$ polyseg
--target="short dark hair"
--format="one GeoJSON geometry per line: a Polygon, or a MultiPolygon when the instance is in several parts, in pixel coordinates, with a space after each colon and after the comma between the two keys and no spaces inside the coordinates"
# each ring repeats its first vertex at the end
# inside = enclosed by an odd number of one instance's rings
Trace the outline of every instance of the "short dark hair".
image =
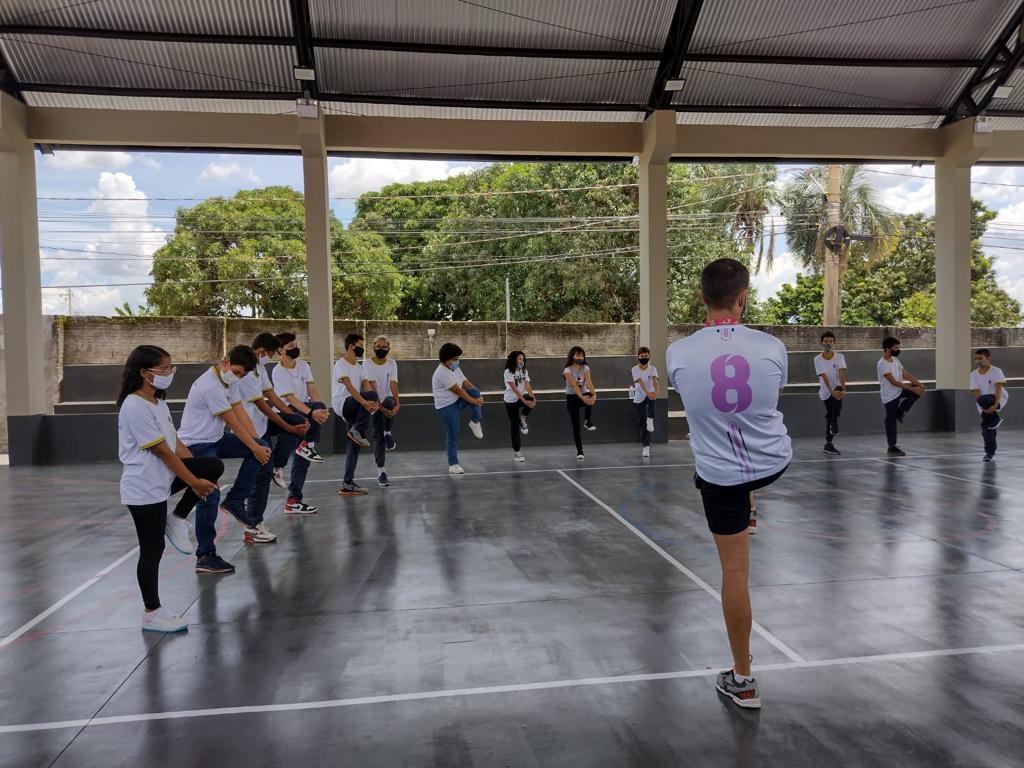
{"type": "Polygon", "coordinates": [[[442,363],[459,357],[463,354],[463,350],[457,345],[450,342],[446,342],[440,347],[438,355],[439,361],[442,363]]]}
{"type": "Polygon", "coordinates": [[[278,348],[281,348],[297,339],[295,332],[286,331],[277,334],[276,337],[278,344],[278,348]]]}
{"type": "Polygon", "coordinates": [[[700,279],[700,288],[709,307],[717,309],[731,307],[739,296],[742,291],[750,287],[750,274],[746,266],[736,259],[728,258],[722,258],[712,262],[703,268],[700,279]]]}
{"type": "Polygon", "coordinates": [[[892,336],[888,336],[883,340],[882,345],[883,350],[887,350],[891,349],[896,346],[901,344],[900,340],[892,336]]]}
{"type": "Polygon", "coordinates": [[[645,346],[641,346],[638,350],[638,355],[642,353],[644,353],[651,354],[651,350],[647,347],[645,346]]]}
{"type": "Polygon", "coordinates": [[[251,349],[260,349],[270,351],[276,351],[282,346],[279,342],[277,336],[268,332],[262,332],[253,341],[251,345],[251,349]]]}
{"type": "Polygon", "coordinates": [[[834,341],[836,337],[834,333],[830,331],[826,331],[821,335],[821,339],[819,339],[823,342],[826,338],[832,338],[834,341]]]}
{"type": "Polygon", "coordinates": [[[991,351],[987,348],[980,348],[975,351],[975,355],[980,355],[991,358],[991,351]]]}
{"type": "Polygon", "coordinates": [[[360,334],[356,333],[349,333],[345,338],[345,347],[346,353],[350,347],[356,345],[358,341],[364,340],[364,336],[360,334]]]}
{"type": "Polygon", "coordinates": [[[246,372],[250,372],[254,370],[258,363],[258,359],[254,351],[250,347],[243,345],[237,345],[228,351],[226,357],[231,365],[241,365],[246,372]]]}

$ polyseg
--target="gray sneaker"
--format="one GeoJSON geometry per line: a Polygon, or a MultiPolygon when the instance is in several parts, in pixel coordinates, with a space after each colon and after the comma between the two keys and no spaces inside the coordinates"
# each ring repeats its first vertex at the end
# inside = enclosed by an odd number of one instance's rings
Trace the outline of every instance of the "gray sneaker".
{"type": "Polygon", "coordinates": [[[716,686],[718,692],[730,698],[737,705],[744,708],[758,709],[762,707],[756,680],[751,680],[744,683],[737,682],[731,669],[718,674],[716,686]]]}
{"type": "Polygon", "coordinates": [[[355,444],[363,448],[369,448],[371,445],[368,439],[357,429],[354,427],[347,431],[347,437],[355,444]]]}

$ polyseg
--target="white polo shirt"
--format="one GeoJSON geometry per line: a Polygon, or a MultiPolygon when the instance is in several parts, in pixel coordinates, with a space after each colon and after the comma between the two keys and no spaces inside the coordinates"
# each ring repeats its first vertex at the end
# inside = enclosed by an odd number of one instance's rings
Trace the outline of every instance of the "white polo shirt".
{"type": "Polygon", "coordinates": [[[373,385],[381,402],[392,395],[390,382],[398,382],[397,362],[391,359],[386,359],[382,364],[378,364],[374,359],[369,359],[363,363],[364,375],[373,385]]]}
{"type": "Polygon", "coordinates": [[[633,384],[633,402],[638,405],[649,399],[646,393],[654,389],[653,379],[657,378],[659,374],[656,367],[652,364],[649,364],[645,370],[638,365],[633,366],[631,370],[631,381],[633,384]],[[641,382],[642,386],[636,383],[641,382]]]}
{"type": "Polygon", "coordinates": [[[249,416],[258,435],[261,436],[267,433],[268,417],[256,406],[257,402],[266,400],[265,391],[273,389],[269,375],[263,365],[258,363],[255,369],[240,380],[237,387],[249,416]]]}
{"type": "Polygon", "coordinates": [[[292,395],[305,404],[311,400],[307,385],[314,381],[310,366],[306,361],[297,360],[295,365],[290,369],[278,362],[271,374],[271,378],[275,392],[283,399],[288,395],[292,395]]]}
{"type": "Polygon", "coordinates": [[[506,368],[503,375],[504,387],[503,402],[511,404],[516,403],[519,399],[512,389],[510,385],[514,384],[522,396],[528,393],[525,387],[526,383],[531,381],[527,368],[518,369],[513,373],[506,368]]]}
{"type": "Polygon", "coordinates": [[[739,485],[776,474],[788,465],[792,457],[791,441],[777,405],[780,391],[788,381],[788,357],[783,343],[769,334],[740,325],[721,325],[702,329],[672,344],[666,355],[669,378],[684,402],[697,472],[705,481],[722,486],[739,485]]]}
{"type": "Polygon", "coordinates": [[[845,358],[842,353],[834,352],[832,358],[827,360],[820,354],[814,358],[815,373],[819,378],[819,398],[824,401],[829,399],[832,395],[832,390],[840,384],[839,371],[847,369],[845,358]],[[825,380],[821,378],[822,374],[827,374],[830,386],[825,384],[825,380]]]}
{"type": "Polygon", "coordinates": [[[347,386],[341,380],[346,377],[357,391],[362,391],[362,383],[367,379],[363,361],[359,360],[355,363],[350,363],[342,356],[336,361],[333,371],[332,394],[332,407],[340,417],[345,403],[351,396],[347,386]]]}
{"type": "Polygon", "coordinates": [[[1000,397],[999,404],[1000,410],[1004,407],[1009,397],[1005,376],[1000,368],[994,366],[990,366],[988,371],[983,375],[976,369],[971,372],[970,379],[970,390],[980,390],[980,395],[994,395],[997,384],[1002,383],[1003,387],[1000,397]]]}
{"type": "Polygon", "coordinates": [[[886,377],[887,373],[891,374],[894,380],[898,383],[904,383],[904,372],[903,367],[898,357],[893,357],[891,361],[886,361],[883,356],[877,363],[877,374],[880,387],[880,394],[883,404],[891,401],[899,397],[902,391],[902,387],[892,384],[886,377]]]}
{"type": "Polygon", "coordinates": [[[189,391],[183,413],[178,438],[187,446],[196,444],[218,442],[223,436],[225,426],[221,416],[229,411],[234,405],[242,402],[242,397],[238,390],[238,384],[229,385],[224,382],[217,366],[213,366],[196,379],[189,391]]]}
{"type": "Polygon", "coordinates": [[[120,488],[121,503],[127,505],[146,505],[166,501],[170,495],[170,488],[175,475],[151,449],[165,441],[172,451],[176,449],[177,435],[166,400],[157,400],[154,404],[136,394],[130,394],[121,405],[118,416],[119,458],[123,466],[120,488]]]}
{"type": "Polygon", "coordinates": [[[451,391],[450,387],[463,384],[467,378],[460,368],[453,370],[442,364],[438,365],[432,377],[432,387],[435,409],[440,410],[457,402],[461,398],[455,392],[451,391]]]}

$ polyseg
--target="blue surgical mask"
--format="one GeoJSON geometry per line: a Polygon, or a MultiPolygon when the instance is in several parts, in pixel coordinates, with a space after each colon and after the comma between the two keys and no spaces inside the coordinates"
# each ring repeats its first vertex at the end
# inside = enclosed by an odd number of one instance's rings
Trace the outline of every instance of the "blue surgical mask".
{"type": "Polygon", "coordinates": [[[452,361],[449,365],[452,370],[456,370],[460,368],[461,366],[460,361],[456,360],[457,361],[452,361]]]}

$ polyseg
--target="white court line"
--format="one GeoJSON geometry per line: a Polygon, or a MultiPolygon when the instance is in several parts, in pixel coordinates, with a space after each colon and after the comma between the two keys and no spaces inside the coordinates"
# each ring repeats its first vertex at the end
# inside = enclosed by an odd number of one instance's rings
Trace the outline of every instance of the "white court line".
{"type": "MultiPolygon", "coordinates": [[[[610,514],[663,558],[717,601],[721,603],[721,595],[715,589],[689,569],[683,565],[606,503],[563,472],[559,471],[561,476],[610,514]]],[[[755,621],[752,625],[752,629],[760,635],[794,663],[804,663],[805,659],[778,638],[755,621]]]]}
{"type": "MultiPolygon", "coordinates": [[[[907,465],[901,468],[925,472],[950,479],[976,484],[1000,490],[1009,490],[993,484],[978,480],[956,476],[952,475],[928,468],[907,465]]],[[[891,460],[876,458],[874,460],[884,464],[892,464],[899,467],[902,459],[895,459],[891,460]]]]}
{"type": "MultiPolygon", "coordinates": [[[[256,714],[342,708],[377,704],[532,691],[706,677],[719,674],[717,670],[697,669],[660,673],[636,674],[442,690],[316,701],[172,711],[100,717],[72,720],[7,725],[0,725],[0,734],[32,732],[145,722],[245,714],[256,714]]],[[[837,667],[861,664],[895,662],[930,658],[1002,653],[1024,651],[1024,643],[1014,644],[919,651],[808,661],[755,665],[757,671],[780,671],[837,667]]]]}

